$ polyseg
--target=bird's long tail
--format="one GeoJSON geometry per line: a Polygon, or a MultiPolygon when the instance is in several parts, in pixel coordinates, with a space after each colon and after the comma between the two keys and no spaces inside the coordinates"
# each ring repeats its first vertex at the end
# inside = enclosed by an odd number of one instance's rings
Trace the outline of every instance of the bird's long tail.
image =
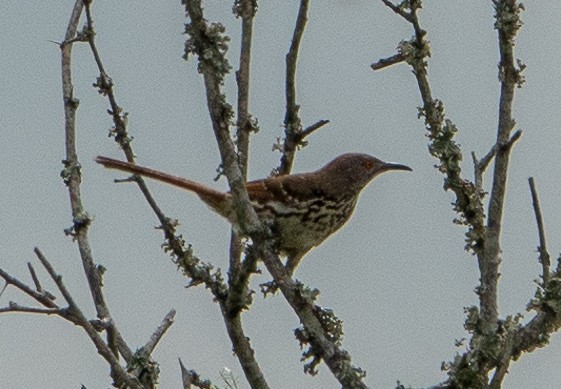
{"type": "Polygon", "coordinates": [[[218,191],[207,186],[196,182],[159,171],[153,169],[130,163],[101,156],[97,156],[94,161],[107,168],[119,170],[130,173],[151,178],[169,184],[173,186],[182,188],[195,193],[206,203],[214,209],[219,203],[223,202],[228,196],[226,193],[218,191]]]}

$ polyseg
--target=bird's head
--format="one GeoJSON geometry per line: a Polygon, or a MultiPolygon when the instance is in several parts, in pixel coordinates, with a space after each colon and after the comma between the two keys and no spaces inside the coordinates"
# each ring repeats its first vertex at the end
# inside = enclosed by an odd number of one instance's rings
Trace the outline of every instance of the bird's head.
{"type": "Polygon", "coordinates": [[[375,177],[385,172],[393,170],[400,170],[413,171],[410,167],[401,164],[385,162],[366,154],[356,153],[350,153],[339,156],[319,170],[327,176],[325,178],[340,188],[340,190],[353,192],[360,191],[375,177]]]}

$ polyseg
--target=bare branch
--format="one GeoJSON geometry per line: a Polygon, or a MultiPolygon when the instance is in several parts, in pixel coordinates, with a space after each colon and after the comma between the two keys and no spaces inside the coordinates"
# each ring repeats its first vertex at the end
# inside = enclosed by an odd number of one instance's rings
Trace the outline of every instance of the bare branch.
{"type": "Polygon", "coordinates": [[[151,336],[149,342],[148,341],[144,347],[144,351],[149,355],[152,354],[155,348],[163,336],[171,326],[174,322],[174,318],[176,314],[176,312],[173,308],[164,318],[162,322],[158,328],[154,332],[151,336]]]}
{"type": "Polygon", "coordinates": [[[252,388],[259,388],[264,389],[269,388],[264,375],[255,357],[255,353],[250,344],[250,339],[246,336],[244,332],[240,313],[234,315],[228,316],[228,312],[223,311],[222,313],[225,319],[226,330],[232,342],[234,352],[240,362],[245,375],[247,379],[251,384],[252,388]]]}
{"type": "Polygon", "coordinates": [[[2,290],[0,290],[0,299],[1,297],[7,288],[9,284],[7,283],[9,282],[5,282],[3,288],[2,286],[2,290]]]}
{"type": "Polygon", "coordinates": [[[542,274],[543,284],[544,288],[546,288],[550,278],[550,256],[547,249],[545,229],[540,205],[537,190],[535,186],[534,178],[530,176],[529,180],[529,184],[531,192],[533,206],[535,214],[538,229],[539,241],[539,245],[538,249],[539,253],[539,260],[542,265],[542,274]]]}
{"type": "Polygon", "coordinates": [[[31,297],[38,302],[47,308],[51,308],[58,309],[58,305],[54,302],[52,296],[49,294],[38,292],[16,278],[12,276],[0,268],[0,277],[4,279],[6,283],[4,289],[9,285],[13,285],[24,293],[31,297]]]}
{"type": "Polygon", "coordinates": [[[363,381],[365,373],[359,368],[352,365],[350,355],[339,346],[337,338],[331,337],[318,314],[319,307],[315,305],[314,300],[317,294],[304,288],[298,281],[292,280],[287,270],[273,253],[264,251],[262,257],[263,261],[276,283],[303,325],[303,330],[299,332],[301,345],[308,343],[312,350],[306,353],[308,357],[313,356],[311,369],[312,374],[317,358],[323,360],[333,374],[344,388],[368,388],[363,381]]]}
{"type": "Polygon", "coordinates": [[[383,3],[393,11],[397,14],[404,18],[406,20],[412,23],[412,14],[408,12],[405,11],[405,7],[407,6],[407,2],[403,1],[400,5],[396,5],[391,2],[392,1],[386,0],[382,0],[383,3]]]}
{"type": "Polygon", "coordinates": [[[65,115],[65,135],[66,157],[64,161],[65,168],[62,175],[69,192],[73,219],[74,223],[71,232],[78,244],[83,265],[99,320],[106,320],[109,316],[109,312],[105,302],[102,290],[102,282],[101,277],[93,260],[92,254],[87,235],[88,228],[91,221],[90,217],[83,207],[80,190],[81,176],[81,167],[78,159],[76,147],[76,117],[77,101],[73,96],[71,57],[73,44],[68,42],[75,36],[83,4],[83,0],[77,0],[71,20],[68,26],[64,41],[61,45],[63,95],[65,115]]]}
{"type": "Polygon", "coordinates": [[[100,95],[108,97],[110,107],[108,112],[112,117],[115,127],[111,129],[110,134],[114,135],[116,141],[122,148],[129,162],[134,162],[135,156],[130,145],[133,138],[128,135],[127,128],[127,119],[128,113],[124,111],[118,104],[115,97],[112,80],[107,73],[102,62],[99,52],[95,43],[95,33],[93,25],[93,18],[91,12],[91,1],[86,4],[86,23],[87,21],[86,34],[87,40],[93,55],[94,59],[99,71],[99,75],[94,86],[98,88],[100,95]]]}
{"type": "Polygon", "coordinates": [[[330,122],[329,120],[323,119],[309,126],[300,133],[298,134],[297,135],[298,142],[302,142],[306,137],[310,135],[314,132],[330,122]]]}
{"type": "Polygon", "coordinates": [[[32,279],[35,285],[35,287],[38,292],[42,292],[43,290],[43,289],[38,278],[37,277],[36,273],[31,263],[29,261],[28,264],[28,268],[30,272],[32,279]]]}
{"type": "Polygon", "coordinates": [[[179,361],[181,373],[182,377],[183,389],[191,389],[193,379],[192,375],[193,375],[190,371],[186,369],[181,360],[179,357],[179,361]]]}
{"type": "Polygon", "coordinates": [[[253,22],[257,9],[257,0],[241,0],[235,6],[235,11],[237,16],[241,17],[242,23],[240,58],[240,68],[236,73],[236,77],[238,88],[237,115],[237,141],[238,159],[243,175],[247,176],[247,164],[249,155],[249,137],[252,132],[257,131],[256,121],[252,120],[249,114],[249,94],[251,53],[253,33],[253,22]]]}
{"type": "MultiPolygon", "coordinates": [[[[481,316],[484,332],[496,330],[498,316],[497,293],[501,253],[500,240],[507,181],[507,174],[509,166],[510,147],[499,147],[496,151],[492,184],[487,215],[487,233],[485,250],[479,258],[481,273],[481,316]]],[[[520,70],[516,68],[516,63],[514,55],[514,41],[521,23],[519,14],[521,9],[515,0],[494,0],[496,25],[498,31],[500,58],[499,64],[501,88],[499,103],[499,119],[496,144],[501,145],[507,145],[515,125],[512,115],[515,90],[520,84],[520,70]]]]}
{"type": "MultiPolygon", "coordinates": [[[[297,285],[293,282],[279,258],[275,254],[268,235],[262,226],[250,203],[240,170],[228,129],[231,112],[220,89],[224,75],[228,68],[223,52],[224,46],[215,42],[224,42],[225,38],[220,35],[224,29],[216,26],[207,26],[199,0],[184,0],[191,22],[186,29],[190,37],[187,44],[188,54],[193,53],[198,56],[199,70],[204,77],[208,106],[215,134],[221,154],[224,169],[234,196],[237,215],[242,231],[251,237],[258,257],[262,259],[283,293],[297,314],[303,324],[315,354],[322,358],[343,386],[359,388],[364,387],[360,373],[350,363],[349,356],[328,338],[321,323],[314,313],[314,308],[298,289],[297,285]],[[215,35],[212,40],[208,38],[209,31],[213,31],[215,35]]],[[[305,13],[308,1],[302,0],[299,19],[305,23],[305,13]]],[[[267,387],[263,380],[258,387],[267,387]]],[[[288,97],[288,105],[295,101],[288,97]]]]}
{"type": "Polygon", "coordinates": [[[295,151],[301,146],[306,144],[305,138],[331,121],[327,120],[320,120],[304,129],[287,133],[282,147],[283,155],[281,158],[281,164],[277,171],[279,175],[289,174],[292,167],[293,160],[295,151]]]}
{"type": "Polygon", "coordinates": [[[522,130],[517,130],[511,137],[506,144],[502,145],[495,144],[483,158],[479,162],[477,159],[474,152],[472,152],[472,157],[474,164],[475,185],[482,190],[483,184],[482,176],[490,163],[494,157],[499,147],[505,147],[509,149],[513,146],[515,142],[519,140],[522,134],[522,130]]]}
{"type": "Polygon", "coordinates": [[[299,116],[299,106],[296,100],[296,78],[297,62],[300,45],[305,29],[309,4],[309,0],[301,0],[298,14],[290,48],[286,56],[286,86],[285,90],[286,98],[286,109],[284,122],[285,130],[285,140],[282,152],[281,163],[278,169],[279,174],[289,174],[292,168],[295,151],[300,142],[295,142],[294,136],[302,130],[301,120],[299,116]]]}
{"type": "Polygon", "coordinates": [[[390,57],[381,59],[371,65],[371,68],[376,71],[380,70],[405,61],[405,57],[400,53],[399,53],[390,57]]]}
{"type": "Polygon", "coordinates": [[[65,310],[58,308],[42,308],[22,306],[14,302],[10,302],[8,306],[0,309],[0,313],[26,313],[39,314],[52,315],[65,316],[65,310]]]}
{"type": "Polygon", "coordinates": [[[113,378],[118,382],[127,384],[134,388],[142,389],[140,385],[135,377],[131,377],[119,363],[118,359],[114,353],[103,340],[94,327],[86,317],[75,302],[72,296],[64,284],[60,275],[56,273],[52,265],[38,248],[35,248],[34,251],[41,263],[57,286],[64,298],[68,304],[68,310],[61,310],[61,316],[82,327],[86,332],[96,347],[99,353],[110,365],[113,378]]]}
{"type": "MultiPolygon", "coordinates": [[[[235,2],[234,13],[241,19],[242,23],[240,57],[240,67],[236,74],[236,79],[238,87],[237,124],[236,140],[238,159],[243,177],[247,179],[250,134],[258,130],[256,119],[253,119],[249,113],[250,66],[253,32],[253,21],[257,11],[257,0],[242,0],[235,2]]],[[[255,271],[256,263],[251,264],[247,257],[242,265],[243,246],[240,235],[232,228],[230,244],[229,289],[228,299],[226,303],[230,314],[224,316],[226,321],[230,317],[238,315],[251,304],[251,292],[248,285],[250,277],[255,271]]],[[[233,344],[235,349],[242,346],[233,344]]],[[[235,342],[236,337],[231,340],[235,342]]]]}
{"type": "MultiPolygon", "coordinates": [[[[165,250],[173,252],[176,258],[175,263],[181,265],[185,275],[193,278],[193,284],[203,283],[212,290],[214,294],[218,299],[226,288],[219,273],[214,274],[211,266],[206,265],[194,256],[190,247],[185,248],[185,243],[181,236],[176,234],[177,221],[166,216],[156,202],[143,179],[135,176],[132,180],[136,182],[151,208],[160,222],[167,242],[163,245],[165,250]]],[[[128,161],[133,162],[136,157],[131,144],[132,137],[128,133],[126,119],[127,115],[117,103],[112,81],[106,71],[94,40],[95,34],[91,12],[88,3],[87,22],[87,40],[94,55],[94,58],[100,73],[96,85],[101,95],[107,96],[110,106],[109,112],[113,117],[114,127],[111,131],[115,136],[115,140],[123,150],[128,161]]],[[[120,350],[125,359],[127,355],[132,356],[132,352],[128,350],[120,350]]],[[[119,335],[115,327],[113,330],[119,335]]]]}
{"type": "Polygon", "coordinates": [[[403,58],[413,69],[424,106],[419,111],[419,116],[424,117],[430,141],[429,150],[431,154],[440,161],[440,165],[437,166],[440,172],[445,175],[444,189],[453,191],[456,196],[454,209],[461,216],[454,222],[469,227],[466,236],[466,249],[477,253],[482,247],[485,236],[485,216],[482,199],[484,194],[476,185],[463,177],[461,171],[462,150],[454,139],[457,129],[451,120],[445,118],[443,102],[433,97],[427,73],[427,60],[431,54],[425,31],[420,26],[417,13],[421,6],[421,0],[402,2],[398,7],[389,1],[383,0],[384,4],[400,15],[412,25],[415,34],[411,40],[400,42],[397,55],[403,58]]]}
{"type": "Polygon", "coordinates": [[[193,386],[197,387],[201,389],[210,389],[214,387],[209,380],[202,380],[198,374],[193,370],[187,370],[179,357],[180,368],[182,377],[183,389],[189,389],[193,386]]]}
{"type": "MultiPolygon", "coordinates": [[[[108,340],[109,344],[119,343],[121,356],[130,357],[132,353],[114,326],[102,290],[102,279],[101,273],[94,262],[87,234],[91,218],[84,209],[81,198],[80,187],[81,179],[80,164],[78,160],[76,146],[76,113],[78,102],[73,96],[72,71],[72,56],[73,40],[76,36],[77,26],[85,4],[87,11],[87,27],[81,35],[86,36],[89,42],[93,42],[93,33],[90,9],[90,1],[77,0],[63,42],[60,46],[61,50],[62,81],[65,118],[65,135],[66,157],[64,161],[65,168],[62,174],[63,179],[69,191],[73,220],[73,226],[69,231],[77,242],[83,266],[98,317],[100,321],[110,323],[107,329],[108,340]]],[[[109,348],[103,341],[92,325],[72,302],[72,298],[63,285],[61,279],[57,275],[55,282],[71,306],[73,316],[77,317],[82,326],[94,343],[99,352],[109,363],[111,367],[111,373],[116,382],[128,383],[133,387],[138,387],[138,382],[127,374],[117,361],[118,350],[109,348]]],[[[53,278],[55,272],[37,248],[36,254],[53,278]]]]}

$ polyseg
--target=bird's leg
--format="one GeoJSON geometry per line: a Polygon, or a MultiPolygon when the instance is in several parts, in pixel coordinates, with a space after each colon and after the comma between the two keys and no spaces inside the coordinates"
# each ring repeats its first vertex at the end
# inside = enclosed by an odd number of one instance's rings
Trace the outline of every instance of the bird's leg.
{"type": "MultiPolygon", "coordinates": [[[[293,255],[287,257],[285,268],[289,276],[292,277],[294,272],[296,268],[300,262],[303,256],[301,255],[293,255]]],[[[278,290],[278,284],[273,280],[268,282],[260,284],[261,291],[265,296],[270,293],[271,294],[275,294],[278,290]]]]}

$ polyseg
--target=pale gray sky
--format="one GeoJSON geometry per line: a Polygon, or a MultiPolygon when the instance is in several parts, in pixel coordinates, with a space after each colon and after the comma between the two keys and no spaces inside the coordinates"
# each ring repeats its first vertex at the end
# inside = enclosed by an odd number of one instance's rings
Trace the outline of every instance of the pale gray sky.
{"type": "MultiPolygon", "coordinates": [[[[379,58],[394,54],[398,42],[411,36],[410,26],[376,1],[323,1],[312,2],[299,63],[298,97],[305,126],[324,118],[332,122],[309,139],[310,145],[297,155],[295,171],[313,170],[343,152],[358,151],[412,166],[413,174],[386,174],[364,191],[353,218],[345,228],[307,256],[297,271],[297,277],[322,291],[319,303],[334,310],[345,323],[344,347],[352,354],[354,363],[367,371],[367,383],[373,388],[393,388],[397,379],[416,388],[435,384],[445,378],[438,368],[455,355],[454,341],[465,336],[463,307],[477,303],[473,290],[479,280],[475,259],[463,250],[464,230],[452,224],[451,194],[442,191],[442,177],[433,167],[435,161],[428,155],[423,123],[416,117],[420,99],[413,76],[405,64],[374,73],[368,66],[379,58]]],[[[114,185],[112,179],[123,175],[105,170],[91,161],[97,154],[123,158],[107,132],[111,124],[106,101],[91,86],[98,75],[87,45],[74,49],[75,96],[82,102],[78,111],[79,157],[83,167],[83,198],[87,211],[95,217],[90,236],[96,261],[106,266],[105,291],[114,317],[131,347],[142,346],[170,308],[178,309],[176,322],[157,349],[155,356],[161,367],[161,388],[179,388],[178,356],[189,367],[219,383],[219,371],[226,366],[241,378],[242,372],[232,354],[219,309],[205,288],[184,289],[186,282],[160,248],[163,239],[153,215],[135,185],[114,185]]],[[[68,195],[59,175],[63,156],[63,117],[58,46],[50,42],[62,40],[73,1],[41,2],[2,1],[0,81],[0,108],[2,188],[0,206],[0,266],[27,281],[26,261],[34,261],[33,246],[39,246],[63,276],[68,287],[89,315],[94,315],[75,244],[62,231],[71,225],[68,195]]],[[[194,61],[182,61],[184,11],[179,0],[143,2],[93,2],[97,41],[107,70],[114,80],[119,104],[129,113],[129,124],[139,162],[225,189],[225,182],[212,182],[219,159],[202,94],[204,89],[194,61]]],[[[525,86],[517,94],[515,117],[524,134],[512,156],[503,241],[504,258],[500,291],[501,316],[522,311],[533,294],[540,269],[536,252],[538,241],[527,182],[529,175],[536,178],[548,231],[550,252],[555,258],[561,249],[560,166],[561,86],[561,2],[527,3],[516,54],[527,65],[525,86]]],[[[420,15],[434,50],[429,69],[434,95],[444,101],[447,113],[460,129],[458,139],[465,153],[464,170],[471,175],[471,150],[483,156],[494,142],[498,116],[497,43],[491,1],[429,0],[420,15]]],[[[5,388],[104,388],[109,386],[108,368],[84,333],[58,318],[24,315],[0,315],[0,380],[5,388]]],[[[267,176],[280,157],[269,150],[281,133],[284,110],[284,61],[296,15],[298,1],[262,1],[255,24],[251,110],[262,130],[253,138],[250,178],[267,176]]],[[[256,298],[254,306],[244,317],[247,332],[270,385],[276,388],[338,388],[338,384],[324,366],[316,378],[303,375],[299,348],[292,332],[299,322],[282,297],[256,298]]],[[[200,257],[225,269],[229,226],[192,196],[162,185],[149,184],[167,215],[181,219],[181,232],[200,257]]],[[[556,388],[561,380],[561,341],[555,334],[550,346],[513,363],[504,388],[556,388]]],[[[223,21],[232,40],[229,58],[237,69],[239,24],[230,12],[232,1],[206,1],[207,19],[223,21]]],[[[0,305],[28,301],[11,287],[1,298],[0,305]]],[[[229,101],[235,104],[235,81],[232,74],[226,84],[229,101]]],[[[253,285],[269,279],[266,271],[253,285]]]]}

